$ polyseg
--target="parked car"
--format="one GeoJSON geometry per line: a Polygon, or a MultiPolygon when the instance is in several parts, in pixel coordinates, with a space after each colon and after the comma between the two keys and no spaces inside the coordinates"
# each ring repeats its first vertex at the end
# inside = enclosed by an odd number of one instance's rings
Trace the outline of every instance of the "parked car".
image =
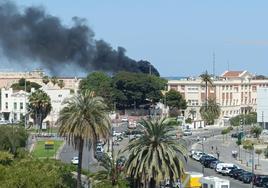
{"type": "Polygon", "coordinates": [[[239,134],[240,133],[232,133],[231,136],[233,138],[238,138],[239,134]]]}
{"type": "Polygon", "coordinates": [[[216,172],[221,173],[223,169],[224,167],[224,169],[227,168],[231,168],[235,166],[234,164],[230,163],[221,163],[217,164],[217,166],[215,170],[216,172]]]}
{"type": "Polygon", "coordinates": [[[234,169],[238,169],[237,166],[232,166],[234,167],[223,167],[220,173],[223,175],[227,175],[234,169]]]}
{"type": "Polygon", "coordinates": [[[262,186],[268,183],[268,176],[264,175],[254,175],[253,182],[254,185],[258,186],[262,186]]]}
{"type": "Polygon", "coordinates": [[[120,120],[123,122],[128,122],[128,117],[124,117],[120,120]]]}
{"type": "Polygon", "coordinates": [[[201,164],[204,164],[205,161],[213,159],[218,160],[216,158],[206,154],[207,155],[203,155],[200,159],[201,160],[199,160],[201,164]]]}
{"type": "Polygon", "coordinates": [[[234,169],[230,171],[228,175],[231,177],[234,177],[236,173],[243,171],[245,170],[242,169],[234,169]]]}
{"type": "Polygon", "coordinates": [[[209,168],[210,168],[210,164],[214,161],[219,161],[215,158],[210,158],[206,159],[203,163],[204,167],[209,168]]]}
{"type": "Polygon", "coordinates": [[[209,166],[209,168],[214,169],[217,167],[217,164],[222,163],[221,161],[217,160],[213,161],[212,161],[209,166]]]}
{"type": "Polygon", "coordinates": [[[185,136],[189,136],[192,135],[192,131],[189,129],[187,129],[183,131],[183,135],[185,136]]]}
{"type": "Polygon", "coordinates": [[[242,174],[246,172],[246,171],[242,169],[241,171],[236,171],[233,176],[234,179],[239,179],[239,178],[242,174]]]}
{"type": "Polygon", "coordinates": [[[253,178],[253,174],[250,172],[245,172],[240,176],[239,180],[242,181],[244,182],[242,183],[251,183],[253,178]]]}
{"type": "Polygon", "coordinates": [[[193,155],[193,159],[197,160],[198,162],[202,156],[207,154],[203,153],[204,152],[195,152],[197,153],[193,155]]]}
{"type": "Polygon", "coordinates": [[[268,188],[268,182],[263,184],[263,188],[268,188]]]}
{"type": "Polygon", "coordinates": [[[72,164],[77,165],[78,165],[79,161],[78,157],[73,157],[71,161],[72,164]]]}
{"type": "Polygon", "coordinates": [[[202,152],[199,150],[190,150],[189,156],[192,158],[194,154],[195,156],[196,154],[202,152]]]}

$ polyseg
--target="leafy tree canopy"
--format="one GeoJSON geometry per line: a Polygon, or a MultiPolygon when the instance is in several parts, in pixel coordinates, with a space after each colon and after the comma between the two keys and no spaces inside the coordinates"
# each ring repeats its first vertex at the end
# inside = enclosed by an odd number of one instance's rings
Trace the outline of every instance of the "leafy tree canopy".
{"type": "Polygon", "coordinates": [[[75,179],[73,179],[70,168],[63,164],[57,161],[51,160],[33,160],[26,159],[22,160],[15,161],[10,165],[0,165],[0,172],[1,170],[0,177],[1,187],[9,188],[18,187],[44,188],[51,187],[65,188],[70,187],[75,187],[75,179]]]}
{"type": "Polygon", "coordinates": [[[256,112],[252,112],[248,114],[241,114],[234,117],[233,117],[229,120],[231,125],[233,126],[248,125],[254,124],[257,123],[257,114],[256,112]]]}
{"type": "Polygon", "coordinates": [[[30,92],[32,87],[33,88],[36,90],[42,87],[41,86],[41,85],[38,84],[34,82],[27,81],[23,78],[22,78],[17,82],[19,83],[15,83],[11,85],[11,88],[13,88],[13,90],[25,90],[25,80],[26,82],[26,91],[29,92],[30,92]]]}
{"type": "Polygon", "coordinates": [[[167,104],[170,108],[185,109],[187,108],[187,103],[183,96],[182,97],[181,93],[172,89],[166,93],[166,102],[167,104]]]}

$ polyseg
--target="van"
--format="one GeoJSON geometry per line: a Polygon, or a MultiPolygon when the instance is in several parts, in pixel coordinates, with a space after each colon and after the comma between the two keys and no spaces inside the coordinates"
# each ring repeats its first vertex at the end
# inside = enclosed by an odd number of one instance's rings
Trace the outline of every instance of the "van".
{"type": "Polygon", "coordinates": [[[231,163],[220,163],[218,164],[217,165],[217,166],[215,170],[217,171],[215,172],[221,173],[224,167],[225,168],[232,168],[237,166],[231,163]]]}

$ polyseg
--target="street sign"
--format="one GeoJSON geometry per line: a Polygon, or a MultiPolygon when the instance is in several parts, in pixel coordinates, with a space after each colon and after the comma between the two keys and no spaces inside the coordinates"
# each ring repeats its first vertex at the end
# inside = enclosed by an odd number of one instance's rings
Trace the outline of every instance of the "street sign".
{"type": "Polygon", "coordinates": [[[45,146],[46,151],[47,150],[52,149],[54,149],[54,141],[46,141],[44,146],[45,146]]]}

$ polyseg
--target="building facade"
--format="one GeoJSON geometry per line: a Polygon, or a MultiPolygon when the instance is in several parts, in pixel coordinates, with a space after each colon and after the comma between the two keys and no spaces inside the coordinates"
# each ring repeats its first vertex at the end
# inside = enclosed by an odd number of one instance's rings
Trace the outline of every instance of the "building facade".
{"type": "Polygon", "coordinates": [[[268,88],[258,88],[257,91],[257,121],[263,128],[268,129],[268,88]]]}
{"type": "MultiPolygon", "coordinates": [[[[257,105],[257,89],[261,87],[268,87],[268,79],[256,79],[256,77],[247,71],[225,71],[223,74],[216,78],[212,78],[213,85],[209,85],[207,92],[208,97],[216,100],[219,105],[221,109],[221,114],[220,119],[229,118],[241,114],[245,114],[251,112],[255,112],[257,105]]],[[[190,117],[194,116],[194,119],[198,120],[202,119],[199,112],[200,108],[204,103],[206,99],[205,83],[202,82],[201,78],[187,78],[189,79],[173,80],[168,80],[168,90],[173,89],[180,92],[184,97],[187,102],[188,107],[185,111],[185,116],[190,117]],[[193,111],[195,113],[193,116],[193,111]]]]}
{"type": "Polygon", "coordinates": [[[30,94],[24,91],[13,91],[13,89],[11,88],[7,89],[3,88],[1,90],[1,107],[0,120],[5,121],[7,121],[11,123],[13,122],[15,123],[19,121],[24,117],[27,112],[28,97],[30,94]]]}

